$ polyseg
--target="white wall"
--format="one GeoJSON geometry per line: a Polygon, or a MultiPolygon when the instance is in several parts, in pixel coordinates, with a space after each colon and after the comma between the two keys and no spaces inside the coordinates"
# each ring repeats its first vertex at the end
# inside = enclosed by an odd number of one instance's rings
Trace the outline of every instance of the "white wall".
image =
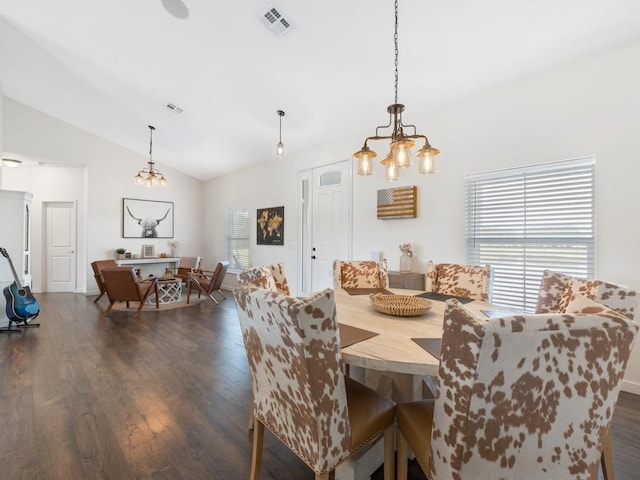
{"type": "MultiPolygon", "coordinates": [[[[599,278],[627,285],[640,290],[640,250],[637,246],[640,228],[633,212],[640,206],[640,190],[637,185],[640,177],[640,143],[637,136],[640,107],[640,44],[631,47],[558,68],[490,90],[486,90],[429,111],[420,111],[420,105],[408,104],[405,120],[416,125],[442,153],[438,158],[438,171],[435,176],[425,177],[404,170],[397,185],[419,185],[419,218],[404,220],[376,220],[376,190],[391,186],[382,180],[381,167],[372,178],[354,175],[354,246],[354,258],[368,258],[372,250],[383,250],[392,269],[399,267],[399,243],[411,242],[417,250],[419,262],[414,269],[423,272],[426,260],[465,262],[464,221],[464,180],[466,174],[592,155],[596,156],[597,274],[599,278]]],[[[298,232],[297,218],[289,213],[294,211],[296,198],[296,171],[348,158],[361,146],[363,138],[385,119],[362,119],[362,138],[334,138],[321,145],[312,145],[301,155],[283,162],[266,157],[266,164],[208,182],[204,195],[219,202],[219,216],[229,206],[254,208],[279,204],[285,204],[287,237],[298,232]]],[[[257,247],[252,239],[252,258],[255,265],[284,260],[290,275],[297,271],[297,257],[289,247],[257,247]]],[[[636,347],[629,365],[624,389],[640,394],[640,347],[636,347]]],[[[218,258],[225,254],[221,234],[220,241],[213,244],[213,251],[218,258]]],[[[378,142],[369,146],[381,155],[388,146],[378,142]]],[[[217,223],[224,226],[224,218],[218,217],[217,223]]]]}
{"type": "MultiPolygon", "coordinates": [[[[37,235],[42,224],[41,207],[43,201],[76,201],[78,206],[78,292],[96,293],[97,289],[89,263],[96,259],[114,258],[114,250],[120,246],[134,253],[139,252],[143,243],[155,244],[157,253],[169,252],[168,239],[122,239],[122,198],[133,198],[174,202],[175,221],[174,228],[175,238],[179,243],[177,251],[178,255],[202,255],[204,243],[202,223],[204,218],[202,182],[157,163],[158,167],[169,179],[169,186],[164,189],[147,189],[134,184],[133,177],[140,168],[146,166],[147,157],[137,154],[10,99],[4,98],[3,111],[3,151],[33,160],[46,162],[46,166],[12,169],[3,168],[1,188],[28,191],[34,194],[34,220],[33,243],[34,249],[42,246],[37,235]]],[[[42,288],[41,269],[36,267],[42,262],[41,251],[34,251],[34,290],[42,288]]],[[[148,140],[145,136],[140,142],[145,150],[148,140]]]]}

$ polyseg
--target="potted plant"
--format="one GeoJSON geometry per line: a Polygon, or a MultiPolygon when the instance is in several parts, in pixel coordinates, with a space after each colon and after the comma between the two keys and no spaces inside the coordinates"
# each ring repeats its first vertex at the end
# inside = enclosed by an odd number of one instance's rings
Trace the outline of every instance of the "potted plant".
{"type": "Polygon", "coordinates": [[[118,248],[117,250],[116,248],[117,259],[124,259],[125,257],[126,249],[124,248],[118,248]]]}

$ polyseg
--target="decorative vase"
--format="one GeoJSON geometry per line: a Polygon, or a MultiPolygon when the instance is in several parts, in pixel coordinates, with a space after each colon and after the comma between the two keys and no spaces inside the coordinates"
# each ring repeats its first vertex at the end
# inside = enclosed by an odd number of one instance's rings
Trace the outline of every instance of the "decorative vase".
{"type": "Polygon", "coordinates": [[[405,253],[403,253],[400,258],[400,272],[410,272],[411,270],[411,256],[405,253]]]}
{"type": "Polygon", "coordinates": [[[169,256],[173,258],[177,257],[176,256],[176,247],[172,246],[171,245],[170,252],[169,256]]]}

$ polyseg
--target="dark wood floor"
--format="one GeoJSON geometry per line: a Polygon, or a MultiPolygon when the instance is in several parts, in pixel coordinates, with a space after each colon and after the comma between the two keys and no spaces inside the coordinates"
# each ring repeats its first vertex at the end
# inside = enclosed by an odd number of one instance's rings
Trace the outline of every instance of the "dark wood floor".
{"type": "MultiPolygon", "coordinates": [[[[0,335],[0,478],[5,480],[22,479],[212,479],[231,480],[248,478],[251,455],[251,436],[247,428],[251,396],[250,377],[233,302],[230,298],[217,307],[209,301],[185,309],[143,312],[139,320],[134,320],[131,313],[113,311],[107,319],[100,316],[107,299],[95,306],[92,297],[69,294],[38,294],[42,309],[39,319],[42,328],[0,335]]],[[[614,448],[618,480],[638,479],[640,470],[640,397],[622,393],[614,421],[614,448]]],[[[311,471],[272,436],[266,435],[262,480],[313,479],[311,471]]],[[[418,468],[412,465],[411,479],[425,478],[418,468]]],[[[373,478],[383,479],[380,471],[373,478]]]]}

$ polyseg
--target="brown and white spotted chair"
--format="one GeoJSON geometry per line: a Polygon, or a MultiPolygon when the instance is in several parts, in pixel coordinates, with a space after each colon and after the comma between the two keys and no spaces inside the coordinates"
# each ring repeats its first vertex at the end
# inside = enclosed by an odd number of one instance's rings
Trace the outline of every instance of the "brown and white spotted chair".
{"type": "Polygon", "coordinates": [[[380,262],[372,261],[347,261],[335,260],[333,263],[334,288],[389,288],[387,260],[381,260],[380,262]]]}
{"type": "Polygon", "coordinates": [[[628,287],[601,280],[580,278],[549,270],[545,270],[542,276],[536,309],[536,313],[564,313],[573,295],[579,294],[603,304],[628,318],[633,319],[640,299],[636,291],[628,287]]]}
{"type": "Polygon", "coordinates": [[[290,291],[287,278],[285,265],[282,263],[278,263],[280,264],[269,265],[265,267],[270,270],[275,282],[277,291],[286,295],[290,295],[290,291]]]}
{"type": "MultiPolygon", "coordinates": [[[[594,301],[616,311],[620,314],[630,319],[634,319],[636,309],[638,305],[639,298],[636,291],[628,287],[600,280],[588,279],[573,277],[562,273],[545,270],[542,276],[536,309],[536,313],[566,313],[572,301],[581,296],[594,301]]],[[[601,460],[604,480],[615,480],[615,474],[612,449],[612,432],[609,431],[607,437],[601,460]]]]}
{"type": "Polygon", "coordinates": [[[479,478],[485,479],[596,479],[600,459],[630,353],[638,331],[638,324],[612,310],[588,300],[592,305],[571,305],[580,313],[524,315],[480,320],[456,300],[449,300],[446,308],[436,399],[401,404],[397,406],[398,457],[398,480],[406,480],[408,446],[413,451],[420,465],[431,480],[479,478]]]}
{"type": "Polygon", "coordinates": [[[491,301],[492,294],[493,270],[489,265],[483,266],[467,265],[447,263],[441,263],[436,265],[433,261],[429,261],[427,266],[426,281],[426,291],[459,297],[470,298],[483,301],[491,301]]]}
{"type": "Polygon", "coordinates": [[[328,289],[300,299],[250,286],[241,286],[233,290],[252,377],[255,418],[251,475],[252,480],[259,479],[265,426],[314,471],[316,480],[328,478],[339,463],[384,436],[384,479],[391,480],[394,476],[395,403],[379,393],[343,375],[340,341],[338,331],[334,290],[328,289]]]}
{"type": "Polygon", "coordinates": [[[270,269],[266,266],[262,266],[243,271],[237,274],[237,278],[239,285],[247,286],[248,285],[276,292],[278,291],[275,279],[270,269]]]}

